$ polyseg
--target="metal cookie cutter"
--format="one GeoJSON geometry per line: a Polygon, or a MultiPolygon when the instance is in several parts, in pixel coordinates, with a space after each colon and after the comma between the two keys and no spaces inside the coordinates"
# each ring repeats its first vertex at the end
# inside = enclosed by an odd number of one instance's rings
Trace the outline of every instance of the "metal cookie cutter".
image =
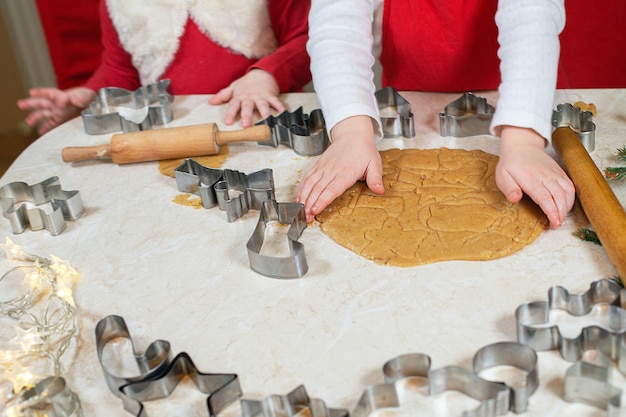
{"type": "Polygon", "coordinates": [[[170,80],[167,79],[141,87],[134,91],[113,87],[106,87],[99,90],[95,98],[86,109],[81,112],[81,116],[86,134],[94,135],[105,134],[121,131],[128,132],[147,130],[155,126],[165,125],[172,120],[173,116],[171,105],[173,97],[169,92],[170,80]]]}
{"type": "Polygon", "coordinates": [[[78,401],[76,396],[68,387],[64,378],[58,377],[49,377],[42,380],[32,387],[24,390],[14,397],[8,400],[7,405],[9,407],[7,415],[11,415],[11,408],[14,407],[18,409],[18,415],[57,417],[66,417],[72,415],[76,410],[78,405],[78,401]]]}
{"type": "Polygon", "coordinates": [[[187,353],[183,352],[176,356],[164,374],[155,378],[130,383],[122,387],[124,408],[138,417],[149,417],[142,402],[166,398],[171,395],[184,377],[189,377],[200,391],[208,396],[206,402],[209,416],[214,417],[230,404],[237,400],[242,394],[237,374],[213,374],[203,373],[199,371],[187,353]]]}
{"type": "Polygon", "coordinates": [[[494,107],[487,103],[486,98],[477,96],[470,92],[467,92],[460,97],[446,106],[443,112],[439,114],[441,136],[465,137],[489,134],[490,125],[495,111],[494,107]]]}
{"type": "Polygon", "coordinates": [[[591,111],[584,111],[577,107],[576,107],[569,103],[557,104],[557,110],[553,110],[552,121],[553,128],[564,127],[570,127],[577,134],[586,150],[591,153],[595,148],[595,136],[596,126],[593,122],[593,115],[591,111]]]}
{"type": "Polygon", "coordinates": [[[565,400],[572,402],[583,402],[601,408],[608,410],[608,417],[617,417],[621,415],[622,399],[621,401],[622,390],[611,384],[611,373],[612,367],[599,366],[591,363],[579,361],[570,367],[566,373],[564,388],[565,400]]]}
{"type": "Polygon", "coordinates": [[[211,208],[217,205],[221,210],[226,212],[228,221],[232,222],[241,217],[250,210],[260,210],[263,202],[274,199],[275,191],[274,186],[273,173],[272,169],[265,169],[249,174],[245,174],[235,170],[223,170],[206,167],[189,158],[174,170],[178,191],[199,195],[204,208],[211,208]],[[230,198],[229,189],[239,194],[230,198]]]}
{"type": "Polygon", "coordinates": [[[306,415],[313,417],[348,417],[348,410],[328,408],[323,400],[317,399],[311,399],[308,395],[304,386],[300,385],[285,396],[276,395],[268,396],[262,401],[241,399],[242,417],[293,417],[306,415]],[[304,414],[305,409],[309,412],[304,414]]]}
{"type": "Polygon", "coordinates": [[[0,204],[5,218],[9,219],[14,234],[22,233],[28,224],[34,232],[45,228],[52,235],[59,235],[66,227],[66,220],[77,220],[85,211],[78,191],[62,191],[58,177],[54,176],[35,185],[29,185],[23,182],[17,182],[6,184],[0,188],[0,204]],[[26,204],[20,203],[31,203],[37,206],[50,204],[52,212],[48,213],[42,208],[28,208],[26,204]]]}
{"type": "Polygon", "coordinates": [[[269,126],[271,130],[271,136],[269,140],[257,143],[264,145],[277,147],[281,144],[293,149],[298,155],[305,156],[315,156],[323,153],[330,143],[323,114],[320,109],[313,110],[310,115],[305,114],[300,106],[296,111],[292,112],[285,111],[277,116],[271,116],[257,123],[269,126]]]}
{"type": "Polygon", "coordinates": [[[145,353],[140,354],[135,351],[130,333],[125,321],[121,316],[111,315],[106,317],[98,322],[95,331],[97,352],[98,358],[104,374],[107,385],[112,393],[120,398],[122,395],[120,388],[132,382],[146,379],[155,378],[164,374],[167,370],[172,360],[171,348],[168,341],[158,340],[150,344],[145,353]],[[135,361],[140,375],[129,376],[119,375],[117,370],[112,369],[106,362],[103,356],[106,345],[116,339],[128,339],[133,349],[135,361]]]}
{"type": "Polygon", "coordinates": [[[530,396],[535,392],[539,385],[539,380],[537,368],[537,355],[535,351],[528,346],[519,343],[511,342],[501,342],[485,346],[476,353],[473,360],[473,370],[478,376],[484,369],[502,366],[511,366],[520,370],[527,375],[524,382],[520,387],[514,387],[510,384],[507,384],[510,390],[510,410],[516,413],[523,413],[527,411],[528,404],[530,396]]]}
{"type": "Polygon", "coordinates": [[[585,352],[591,350],[596,350],[617,363],[619,371],[626,375],[626,345],[623,341],[626,334],[626,311],[619,306],[620,302],[621,286],[612,280],[604,279],[592,283],[588,291],[581,294],[572,294],[563,287],[557,286],[550,289],[548,295],[548,301],[532,302],[523,304],[516,309],[517,333],[518,341],[531,347],[537,351],[558,350],[563,358],[568,361],[573,362],[580,360],[585,352]],[[569,338],[562,335],[557,325],[549,326],[551,312],[555,310],[562,310],[574,316],[582,316],[589,315],[594,308],[606,324],[606,328],[594,325],[583,328],[577,337],[569,338]]]}
{"type": "Polygon", "coordinates": [[[379,111],[381,112],[381,119],[383,134],[383,138],[393,138],[400,137],[411,138],[415,137],[414,118],[411,108],[411,104],[394,88],[389,86],[378,90],[375,94],[379,111]],[[385,109],[391,109],[390,112],[397,114],[391,115],[386,114],[385,109]]]}
{"type": "Polygon", "coordinates": [[[405,354],[397,357],[387,362],[383,368],[386,383],[378,385],[370,386],[362,395],[351,415],[353,417],[366,417],[379,409],[400,406],[398,395],[395,382],[405,378],[420,378],[428,380],[429,395],[435,395],[447,390],[453,390],[458,391],[479,401],[480,405],[474,410],[463,412],[464,417],[491,417],[504,415],[508,414],[510,403],[510,390],[506,385],[485,380],[470,370],[457,366],[450,366],[431,370],[431,360],[429,356],[422,354],[405,354]]]}
{"type": "Polygon", "coordinates": [[[263,202],[258,222],[254,231],[246,244],[251,269],[258,273],[269,277],[286,279],[302,277],[308,271],[304,247],[298,240],[307,226],[303,203],[278,203],[274,200],[268,200],[263,202]],[[260,254],[264,241],[267,224],[274,221],[290,226],[287,233],[290,255],[285,257],[276,257],[260,254]]]}

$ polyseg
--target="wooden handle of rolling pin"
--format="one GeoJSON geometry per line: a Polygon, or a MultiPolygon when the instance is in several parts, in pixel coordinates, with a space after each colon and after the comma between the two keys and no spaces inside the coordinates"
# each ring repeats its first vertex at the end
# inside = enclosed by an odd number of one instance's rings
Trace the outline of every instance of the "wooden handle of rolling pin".
{"type": "Polygon", "coordinates": [[[626,212],[602,174],[597,167],[575,132],[570,127],[560,127],[555,130],[552,136],[552,145],[560,156],[576,188],[577,195],[581,205],[589,221],[621,278],[626,280],[626,212]]]}
{"type": "Polygon", "coordinates": [[[82,147],[67,147],[62,150],[62,157],[64,162],[76,162],[91,159],[111,158],[114,163],[120,164],[200,156],[213,155],[219,153],[219,146],[230,143],[246,141],[267,141],[270,136],[270,128],[266,125],[257,125],[249,128],[233,131],[220,131],[215,123],[203,124],[179,127],[158,129],[118,134],[112,136],[110,145],[106,145],[82,147]]]}

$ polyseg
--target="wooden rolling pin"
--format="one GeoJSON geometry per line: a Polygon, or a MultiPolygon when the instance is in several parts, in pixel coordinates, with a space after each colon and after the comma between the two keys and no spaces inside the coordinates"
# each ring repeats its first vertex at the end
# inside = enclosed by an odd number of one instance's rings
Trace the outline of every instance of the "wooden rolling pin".
{"type": "Polygon", "coordinates": [[[575,132],[570,127],[559,127],[552,134],[552,145],[563,161],[570,177],[575,186],[578,199],[592,227],[621,278],[626,281],[626,212],[585,148],[575,132]]]}
{"type": "Polygon", "coordinates": [[[220,131],[215,123],[141,131],[112,135],[110,144],[82,147],[67,147],[62,150],[62,157],[64,162],[74,162],[92,159],[111,159],[113,163],[121,164],[169,159],[211,155],[217,154],[221,145],[237,142],[248,141],[267,141],[270,137],[270,128],[266,125],[259,125],[240,130],[230,131],[220,131]]]}

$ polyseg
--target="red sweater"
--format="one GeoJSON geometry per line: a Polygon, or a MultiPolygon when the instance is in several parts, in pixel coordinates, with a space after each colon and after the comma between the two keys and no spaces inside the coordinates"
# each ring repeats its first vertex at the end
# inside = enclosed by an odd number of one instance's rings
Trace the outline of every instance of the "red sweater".
{"type": "MultiPolygon", "coordinates": [[[[171,80],[171,92],[176,95],[185,94],[213,94],[224,88],[253,68],[262,69],[272,74],[277,82],[281,92],[297,91],[310,81],[309,58],[305,48],[308,37],[308,19],[309,2],[302,0],[269,0],[268,5],[274,32],[279,45],[275,52],[258,60],[247,58],[215,43],[201,31],[192,19],[188,19],[184,32],[179,41],[180,45],[170,65],[159,78],[171,80]]],[[[101,88],[111,86],[133,90],[140,87],[139,75],[132,63],[132,57],[123,48],[106,6],[106,1],[102,0],[100,4],[102,39],[104,50],[100,67],[85,85],[96,91],[101,88]]]]}

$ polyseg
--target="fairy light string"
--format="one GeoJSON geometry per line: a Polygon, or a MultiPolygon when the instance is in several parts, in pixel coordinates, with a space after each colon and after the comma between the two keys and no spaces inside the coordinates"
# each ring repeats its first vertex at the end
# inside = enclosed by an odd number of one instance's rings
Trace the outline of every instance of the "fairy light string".
{"type": "Polygon", "coordinates": [[[49,259],[28,253],[20,246],[15,244],[7,237],[5,243],[0,245],[8,260],[18,264],[0,276],[0,320],[10,319],[15,336],[8,341],[0,339],[0,417],[21,417],[40,416],[61,417],[73,415],[82,416],[82,409],[77,395],[68,389],[53,393],[48,387],[59,387],[54,379],[62,379],[62,359],[78,333],[76,306],[72,296],[74,288],[80,280],[80,275],[69,263],[52,255],[49,259]],[[56,395],[60,398],[49,398],[56,395]]]}

